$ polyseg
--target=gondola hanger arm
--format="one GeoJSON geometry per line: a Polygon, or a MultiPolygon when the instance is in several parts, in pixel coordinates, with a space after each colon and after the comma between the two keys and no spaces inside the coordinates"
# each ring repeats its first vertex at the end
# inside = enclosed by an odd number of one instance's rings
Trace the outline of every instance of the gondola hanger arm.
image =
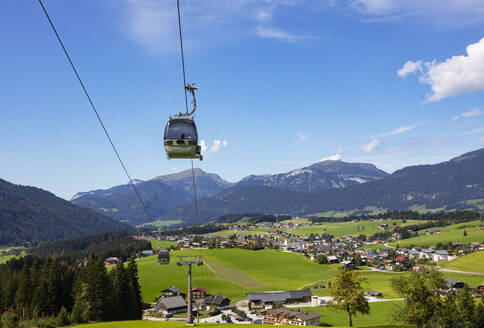
{"type": "Polygon", "coordinates": [[[181,113],[175,114],[175,117],[185,117],[192,116],[196,110],[196,103],[195,90],[198,90],[198,87],[195,86],[195,83],[191,83],[193,84],[186,84],[185,86],[185,90],[191,93],[192,97],[192,106],[193,104],[192,110],[191,112],[181,113]]]}

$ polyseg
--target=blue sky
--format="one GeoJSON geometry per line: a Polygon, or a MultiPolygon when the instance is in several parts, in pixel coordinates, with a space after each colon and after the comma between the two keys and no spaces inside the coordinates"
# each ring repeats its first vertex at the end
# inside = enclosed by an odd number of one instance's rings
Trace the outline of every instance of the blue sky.
{"type": "MultiPolygon", "coordinates": [[[[436,163],[484,146],[484,39],[484,3],[479,0],[236,0],[181,0],[187,74],[188,80],[199,85],[197,121],[200,137],[206,145],[205,160],[195,165],[233,182],[247,175],[284,172],[329,158],[353,162],[370,162],[389,172],[409,165],[436,163]]],[[[176,0],[43,0],[132,176],[145,179],[190,168],[189,160],[167,160],[162,147],[162,134],[168,116],[183,109],[184,101],[177,30],[176,0]]],[[[77,192],[113,186],[127,181],[36,0],[0,2],[1,76],[0,177],[12,182],[40,187],[67,199],[77,192]]]]}

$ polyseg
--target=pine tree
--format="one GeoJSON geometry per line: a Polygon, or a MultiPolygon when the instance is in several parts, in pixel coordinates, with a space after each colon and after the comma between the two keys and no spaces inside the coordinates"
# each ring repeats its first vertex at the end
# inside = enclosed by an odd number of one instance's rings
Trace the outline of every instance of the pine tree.
{"type": "Polygon", "coordinates": [[[133,306],[132,289],[130,278],[128,273],[124,266],[124,264],[120,261],[112,271],[111,270],[110,276],[112,283],[112,306],[113,320],[125,320],[130,319],[130,312],[133,306]]]}
{"type": "Polygon", "coordinates": [[[138,280],[138,272],[137,265],[134,258],[131,258],[128,264],[127,269],[131,287],[131,291],[132,307],[130,313],[130,319],[142,319],[142,303],[141,292],[138,280]]]}
{"type": "Polygon", "coordinates": [[[64,307],[62,307],[56,319],[57,328],[58,327],[60,327],[70,325],[70,321],[68,317],[68,313],[66,308],[64,307]]]}
{"type": "Polygon", "coordinates": [[[85,268],[86,297],[88,309],[84,312],[88,315],[84,318],[90,321],[104,321],[109,320],[111,316],[110,309],[111,299],[110,301],[111,285],[103,260],[94,254],[91,255],[85,268]]]}
{"type": "Polygon", "coordinates": [[[30,307],[32,300],[33,294],[32,289],[33,291],[33,285],[31,284],[30,271],[25,264],[19,276],[19,282],[15,298],[15,302],[18,315],[27,320],[30,316],[30,307]]]}

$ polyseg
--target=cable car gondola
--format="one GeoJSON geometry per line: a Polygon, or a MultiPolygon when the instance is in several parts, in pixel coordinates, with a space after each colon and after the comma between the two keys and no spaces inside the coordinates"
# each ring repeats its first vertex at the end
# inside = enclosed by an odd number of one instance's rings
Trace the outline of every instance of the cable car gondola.
{"type": "Polygon", "coordinates": [[[203,156],[201,154],[201,147],[198,143],[198,135],[196,125],[193,118],[193,114],[196,109],[196,103],[194,91],[199,89],[188,83],[185,88],[192,94],[193,100],[193,108],[191,112],[174,114],[175,118],[170,117],[170,118],[166,125],[164,135],[164,145],[167,156],[170,159],[174,158],[191,159],[198,159],[202,160],[203,156]]]}

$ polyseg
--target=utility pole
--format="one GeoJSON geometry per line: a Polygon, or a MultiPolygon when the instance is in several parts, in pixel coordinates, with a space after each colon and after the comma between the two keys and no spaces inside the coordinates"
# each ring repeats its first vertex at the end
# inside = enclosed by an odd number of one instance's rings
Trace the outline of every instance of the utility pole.
{"type": "Polygon", "coordinates": [[[199,266],[204,264],[203,263],[200,256],[178,256],[177,265],[179,266],[188,265],[188,292],[187,296],[188,302],[188,313],[187,318],[186,325],[189,326],[193,325],[193,321],[192,300],[192,263],[199,266]]]}

